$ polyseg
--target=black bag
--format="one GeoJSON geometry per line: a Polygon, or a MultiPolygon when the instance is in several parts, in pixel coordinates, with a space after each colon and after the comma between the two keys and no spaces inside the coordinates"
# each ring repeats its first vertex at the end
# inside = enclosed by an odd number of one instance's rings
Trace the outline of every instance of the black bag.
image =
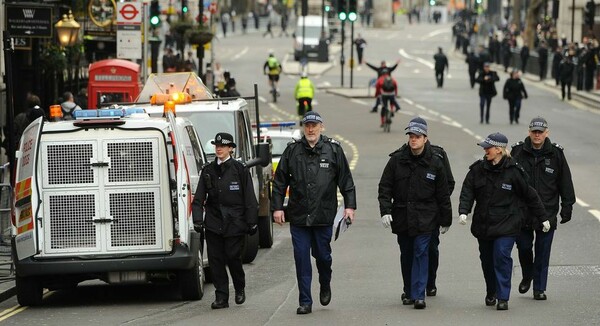
{"type": "Polygon", "coordinates": [[[382,86],[382,90],[386,92],[391,92],[395,91],[394,83],[393,82],[391,77],[387,76],[384,80],[382,86]]]}

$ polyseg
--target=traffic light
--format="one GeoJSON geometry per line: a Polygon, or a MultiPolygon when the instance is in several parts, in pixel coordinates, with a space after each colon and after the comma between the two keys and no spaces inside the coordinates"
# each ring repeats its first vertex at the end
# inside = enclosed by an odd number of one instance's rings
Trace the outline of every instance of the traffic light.
{"type": "Polygon", "coordinates": [[[325,5],[325,9],[324,7],[325,12],[330,12],[331,8],[330,5],[326,4],[328,5],[325,5]]]}
{"type": "Polygon", "coordinates": [[[307,16],[308,14],[308,0],[301,0],[301,16],[307,16]]]}
{"type": "Polygon", "coordinates": [[[157,0],[153,0],[150,4],[150,24],[155,27],[159,25],[161,23],[160,14],[159,1],[157,0]]]}
{"type": "Polygon", "coordinates": [[[584,11],[584,21],[586,25],[590,26],[590,28],[592,28],[594,24],[595,14],[595,4],[593,0],[591,0],[586,3],[584,11]]]}
{"type": "Polygon", "coordinates": [[[436,1],[434,0],[430,0],[429,2],[430,6],[435,6],[436,5],[436,1]]]}
{"type": "Polygon", "coordinates": [[[182,13],[185,14],[187,13],[189,9],[188,4],[188,0],[182,0],[182,13]]]}
{"type": "Polygon", "coordinates": [[[337,9],[338,17],[341,21],[345,21],[347,18],[347,14],[346,1],[348,0],[338,0],[337,3],[337,9]]]}
{"type": "Polygon", "coordinates": [[[348,20],[352,22],[356,21],[357,17],[357,0],[349,0],[348,7],[348,20]]]}

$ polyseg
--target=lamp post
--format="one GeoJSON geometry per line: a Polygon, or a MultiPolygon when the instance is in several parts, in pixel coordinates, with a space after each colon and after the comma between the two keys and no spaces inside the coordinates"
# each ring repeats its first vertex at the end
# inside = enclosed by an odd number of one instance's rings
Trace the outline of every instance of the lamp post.
{"type": "Polygon", "coordinates": [[[69,46],[73,46],[77,42],[79,33],[80,25],[74,18],[72,13],[70,9],[68,14],[63,15],[62,19],[55,24],[55,27],[57,31],[58,38],[60,45],[64,47],[69,46]]]}

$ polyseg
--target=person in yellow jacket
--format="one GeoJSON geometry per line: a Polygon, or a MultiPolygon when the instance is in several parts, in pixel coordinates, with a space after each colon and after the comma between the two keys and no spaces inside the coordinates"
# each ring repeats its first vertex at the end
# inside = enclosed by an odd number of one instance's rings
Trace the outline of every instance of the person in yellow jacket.
{"type": "Polygon", "coordinates": [[[314,96],[314,86],[311,80],[307,78],[307,73],[303,72],[300,79],[297,83],[295,87],[295,97],[298,103],[298,116],[303,117],[305,113],[312,110],[312,100],[314,96]]]}

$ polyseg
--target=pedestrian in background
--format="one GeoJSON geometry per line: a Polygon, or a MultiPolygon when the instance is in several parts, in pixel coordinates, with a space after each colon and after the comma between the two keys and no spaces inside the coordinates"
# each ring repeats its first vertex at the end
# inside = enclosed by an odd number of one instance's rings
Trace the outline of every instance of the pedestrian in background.
{"type": "Polygon", "coordinates": [[[510,65],[511,57],[512,59],[511,44],[510,39],[509,37],[505,37],[502,42],[501,46],[502,58],[504,68],[504,72],[507,72],[510,65]]]}
{"type": "Polygon", "coordinates": [[[564,57],[562,51],[562,47],[558,46],[553,54],[552,67],[551,74],[552,76],[555,80],[555,84],[557,87],[560,83],[560,77],[559,70],[560,64],[564,57]]]}
{"type": "Polygon", "coordinates": [[[62,119],[65,120],[72,120],[74,119],[73,115],[74,111],[81,110],[82,110],[80,106],[75,103],[74,95],[71,92],[67,91],[63,94],[63,102],[60,104],[62,113],[63,115],[62,119]]]}
{"type": "Polygon", "coordinates": [[[544,80],[546,77],[548,62],[548,51],[547,46],[545,42],[541,42],[539,47],[537,51],[538,52],[538,56],[539,72],[540,81],[544,80]]]}
{"type": "Polygon", "coordinates": [[[229,269],[235,290],[235,304],[241,304],[245,303],[245,275],[242,264],[242,251],[246,234],[254,235],[257,230],[257,203],[254,191],[252,179],[248,169],[245,165],[230,156],[236,145],[232,135],[227,133],[217,133],[212,143],[215,147],[216,160],[203,167],[192,205],[194,229],[198,232],[203,232],[205,227],[208,259],[213,283],[215,287],[215,300],[211,305],[211,309],[220,309],[229,307],[229,281],[226,267],[229,269]]]}
{"type": "Polygon", "coordinates": [[[224,38],[226,38],[227,31],[228,27],[228,25],[231,21],[231,17],[229,13],[226,11],[224,11],[221,15],[221,23],[223,35],[224,38]]]}
{"type": "Polygon", "coordinates": [[[289,143],[282,155],[276,170],[273,185],[271,205],[275,222],[281,225],[287,220],[290,225],[299,294],[299,306],[296,314],[308,314],[312,312],[311,284],[312,280],[311,253],[315,259],[319,275],[320,291],[320,303],[324,306],[329,305],[332,294],[331,289],[332,265],[331,248],[330,244],[332,236],[333,224],[337,209],[337,188],[344,199],[344,219],[349,223],[353,222],[356,205],[356,192],[351,172],[345,155],[340,143],[322,134],[323,120],[316,111],[308,111],[303,118],[304,137],[289,143]],[[289,186],[289,203],[284,213],[283,202],[289,186]]]}
{"type": "Polygon", "coordinates": [[[528,45],[526,44],[526,40],[524,40],[525,44],[522,47],[520,52],[521,64],[521,71],[523,71],[523,73],[526,73],[527,63],[530,55],[530,51],[528,45]]]}
{"type": "Polygon", "coordinates": [[[475,88],[474,87],[476,80],[476,74],[478,70],[479,64],[479,59],[474,52],[475,51],[470,51],[467,55],[465,62],[468,66],[468,71],[471,88],[475,88]]]}
{"type": "MultiPolygon", "coordinates": [[[[439,265],[439,258],[440,230],[439,228],[435,228],[432,233],[429,245],[429,253],[428,276],[426,291],[426,296],[437,296],[437,285],[436,287],[437,272],[439,265]]],[[[455,182],[447,154],[441,146],[431,144],[428,137],[426,143],[430,147],[435,155],[442,159],[447,179],[449,195],[452,195],[455,186],[455,182]]],[[[412,258],[411,259],[407,253],[406,264],[403,265],[402,274],[405,288],[410,287],[410,277],[412,258]]],[[[419,123],[427,126],[427,121],[417,116],[410,121],[411,124],[419,123]]],[[[401,146],[401,148],[389,155],[391,156],[405,150],[410,147],[406,143],[401,146]]]]}
{"type": "Polygon", "coordinates": [[[496,72],[490,69],[490,64],[486,62],[482,71],[481,71],[475,81],[480,84],[479,94],[480,100],[480,122],[482,125],[485,116],[485,123],[489,125],[489,119],[491,102],[493,97],[497,96],[497,91],[494,83],[500,80],[496,72]],[[485,114],[484,113],[484,108],[486,109],[485,114]]]}
{"type": "Polygon", "coordinates": [[[566,94],[569,101],[571,99],[571,89],[573,78],[573,74],[575,70],[575,65],[573,62],[573,57],[570,52],[561,62],[559,66],[559,72],[558,72],[561,84],[561,90],[562,100],[564,101],[566,94]]]}
{"type": "Polygon", "coordinates": [[[538,193],[545,207],[545,216],[550,222],[550,229],[547,233],[542,231],[542,227],[528,209],[523,209],[524,222],[517,240],[517,245],[522,274],[523,278],[519,285],[519,293],[527,293],[533,280],[533,299],[538,300],[547,300],[545,292],[547,287],[550,254],[554,233],[558,225],[557,217],[560,208],[561,224],[569,222],[572,216],[572,207],[576,200],[570,169],[563,151],[563,147],[550,141],[547,121],[541,117],[536,117],[529,123],[529,135],[525,140],[513,145],[511,155],[523,168],[529,177],[528,182],[538,193]]]}
{"type": "Polygon", "coordinates": [[[525,204],[545,232],[550,231],[550,223],[547,219],[544,207],[536,191],[527,184],[525,172],[508,153],[506,148],[508,143],[507,137],[500,133],[492,133],[478,145],[484,148],[485,156],[471,165],[462,185],[459,208],[459,222],[464,225],[467,221],[467,216],[475,205],[470,233],[478,240],[481,265],[486,285],[486,291],[485,302],[486,306],[496,305],[497,310],[507,310],[510,294],[513,263],[511,252],[521,228],[522,218],[521,203],[525,204]]]}
{"type": "Polygon", "coordinates": [[[356,48],[357,56],[359,65],[362,65],[363,61],[363,57],[364,49],[366,48],[367,42],[362,37],[360,33],[358,33],[358,37],[355,39],[354,44],[356,48]]]}
{"type": "Polygon", "coordinates": [[[448,60],[441,47],[438,48],[438,53],[434,55],[435,66],[435,75],[438,89],[443,87],[443,78],[444,70],[448,70],[449,73],[449,65],[448,60]]]}
{"type": "Polygon", "coordinates": [[[520,77],[519,71],[515,69],[511,72],[511,76],[505,83],[503,90],[503,98],[507,100],[509,105],[509,115],[510,125],[514,122],[518,124],[520,115],[521,103],[523,98],[527,99],[528,97],[525,87],[520,77]]]}
{"type": "Polygon", "coordinates": [[[392,233],[396,234],[401,254],[401,270],[404,282],[402,299],[404,305],[413,305],[415,309],[422,309],[426,308],[425,297],[428,280],[429,250],[432,233],[439,232],[443,234],[447,232],[452,222],[452,212],[445,165],[442,157],[434,151],[427,138],[427,125],[424,119],[419,117],[411,120],[407,128],[408,144],[392,154],[382,174],[378,188],[378,198],[382,223],[385,228],[392,227],[392,233]]]}

